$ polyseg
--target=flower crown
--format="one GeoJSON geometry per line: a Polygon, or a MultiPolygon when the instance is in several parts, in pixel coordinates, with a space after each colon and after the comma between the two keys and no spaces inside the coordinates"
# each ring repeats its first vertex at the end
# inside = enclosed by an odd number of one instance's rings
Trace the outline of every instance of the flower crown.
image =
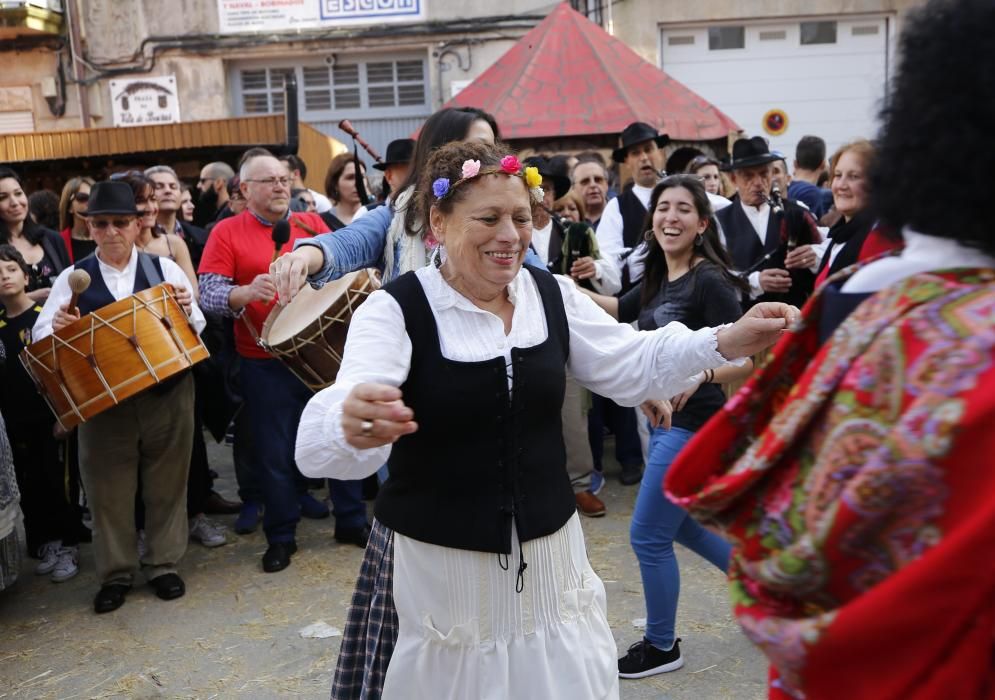
{"type": "Polygon", "coordinates": [[[522,168],[522,164],[515,155],[506,155],[500,161],[500,166],[482,169],[480,161],[468,159],[461,166],[461,178],[452,183],[448,178],[439,178],[434,181],[432,187],[433,193],[437,201],[445,198],[460,185],[481,175],[498,174],[521,177],[525,180],[531,199],[537,204],[542,203],[544,194],[541,187],[542,177],[535,166],[522,168]]]}

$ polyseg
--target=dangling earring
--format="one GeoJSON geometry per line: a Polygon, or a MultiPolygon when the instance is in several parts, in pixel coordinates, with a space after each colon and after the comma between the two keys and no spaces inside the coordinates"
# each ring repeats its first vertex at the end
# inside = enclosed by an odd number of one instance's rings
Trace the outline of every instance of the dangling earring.
{"type": "Polygon", "coordinates": [[[699,233],[700,234],[697,234],[694,242],[694,246],[697,247],[701,247],[703,244],[703,234],[699,233]]]}
{"type": "Polygon", "coordinates": [[[651,242],[654,238],[654,233],[652,229],[651,229],[644,232],[643,237],[644,241],[649,242],[651,242]]]}

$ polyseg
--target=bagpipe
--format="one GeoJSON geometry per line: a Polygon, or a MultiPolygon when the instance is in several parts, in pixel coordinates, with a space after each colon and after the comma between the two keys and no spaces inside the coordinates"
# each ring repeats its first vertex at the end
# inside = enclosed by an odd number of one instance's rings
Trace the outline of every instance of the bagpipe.
{"type": "MultiPolygon", "coordinates": [[[[551,270],[557,274],[570,275],[570,270],[575,262],[586,257],[600,259],[600,254],[594,229],[587,222],[571,222],[565,219],[550,209],[545,209],[562,232],[563,238],[559,270],[551,270]]],[[[582,280],[577,283],[588,290],[595,291],[591,280],[582,280]]]]}
{"type": "Polygon", "coordinates": [[[338,123],[338,127],[347,134],[353,138],[354,146],[354,156],[353,160],[355,169],[357,193],[361,202],[365,206],[371,204],[375,201],[374,197],[366,191],[365,179],[362,175],[361,165],[358,154],[358,147],[362,146],[367,153],[373,158],[376,163],[382,163],[383,159],[378,152],[363,139],[348,119],[343,119],[338,123]]]}
{"type": "Polygon", "coordinates": [[[764,267],[766,263],[772,259],[779,257],[783,259],[797,247],[819,243],[822,239],[813,221],[804,208],[794,205],[786,205],[778,186],[773,184],[767,200],[771,216],[780,216],[779,229],[779,235],[780,241],[778,247],[766,253],[744,270],[739,272],[740,277],[746,278],[752,273],[764,267]]]}

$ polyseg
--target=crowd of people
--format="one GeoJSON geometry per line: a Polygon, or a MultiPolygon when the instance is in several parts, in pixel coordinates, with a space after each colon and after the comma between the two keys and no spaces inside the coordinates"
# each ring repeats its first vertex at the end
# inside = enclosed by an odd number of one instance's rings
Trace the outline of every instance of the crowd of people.
{"type": "MultiPolygon", "coordinates": [[[[987,465],[992,402],[995,248],[968,190],[932,174],[946,116],[965,98],[942,63],[981,74],[995,63],[988,3],[930,1],[903,29],[903,59],[878,139],[846,142],[828,157],[823,139],[804,135],[791,160],[758,136],[737,138],[726,158],[681,145],[643,121],[627,125],[612,152],[544,153],[521,159],[502,142],[499,123],[478,108],[445,108],[427,118],[417,137],[390,143],[376,194],[358,155],[333,158],[319,192],[308,188],[305,160],[253,147],[237,163],[207,162],[189,187],[168,164],[66,181],[61,194],[26,191],[16,171],[0,167],[0,590],[15,584],[25,549],[36,573],[59,583],[78,575],[80,545],[92,541],[97,614],[121,608],[140,573],[163,601],[185,595],[181,561],[190,540],[212,548],[230,541],[216,515],[233,515],[235,532],[265,534],[264,573],[291,566],[300,518],[335,517],[334,540],[365,549],[333,681],[332,698],[427,697],[617,698],[620,683],[683,667],[677,613],[681,578],[673,543],[684,545],[729,577],[735,612],[746,634],[770,658],[772,698],[885,698],[995,698],[993,573],[966,564],[995,545],[995,493],[987,465]],[[65,431],[16,357],[25,347],[116,301],[166,281],[213,357],[65,431]],[[266,319],[301,293],[366,268],[378,269],[383,285],[354,312],[336,382],[316,393],[259,343],[266,319]],[[604,516],[604,444],[612,435],[621,486],[638,485],[630,532],[646,602],[646,634],[617,659],[603,585],[587,556],[580,517],[604,516]],[[204,439],[230,440],[239,500],[230,502],[215,491],[204,439]],[[883,639],[905,661],[882,672],[875,651],[883,639]],[[948,610],[940,619],[921,610],[924,595],[948,610]],[[93,281],[80,293],[69,278],[78,269],[93,281]],[[377,492],[372,520],[364,500],[377,492]]],[[[995,95],[956,115],[984,152],[995,95]]],[[[963,166],[990,180],[988,160],[973,155],[963,166]]]]}

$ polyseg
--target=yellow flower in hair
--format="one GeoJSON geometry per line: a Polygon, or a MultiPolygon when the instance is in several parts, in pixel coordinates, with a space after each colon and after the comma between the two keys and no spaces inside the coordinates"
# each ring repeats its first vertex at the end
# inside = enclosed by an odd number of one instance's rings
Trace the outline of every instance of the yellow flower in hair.
{"type": "Polygon", "coordinates": [[[525,179],[529,188],[537,187],[542,184],[542,177],[536,167],[529,166],[525,168],[525,179]]]}

